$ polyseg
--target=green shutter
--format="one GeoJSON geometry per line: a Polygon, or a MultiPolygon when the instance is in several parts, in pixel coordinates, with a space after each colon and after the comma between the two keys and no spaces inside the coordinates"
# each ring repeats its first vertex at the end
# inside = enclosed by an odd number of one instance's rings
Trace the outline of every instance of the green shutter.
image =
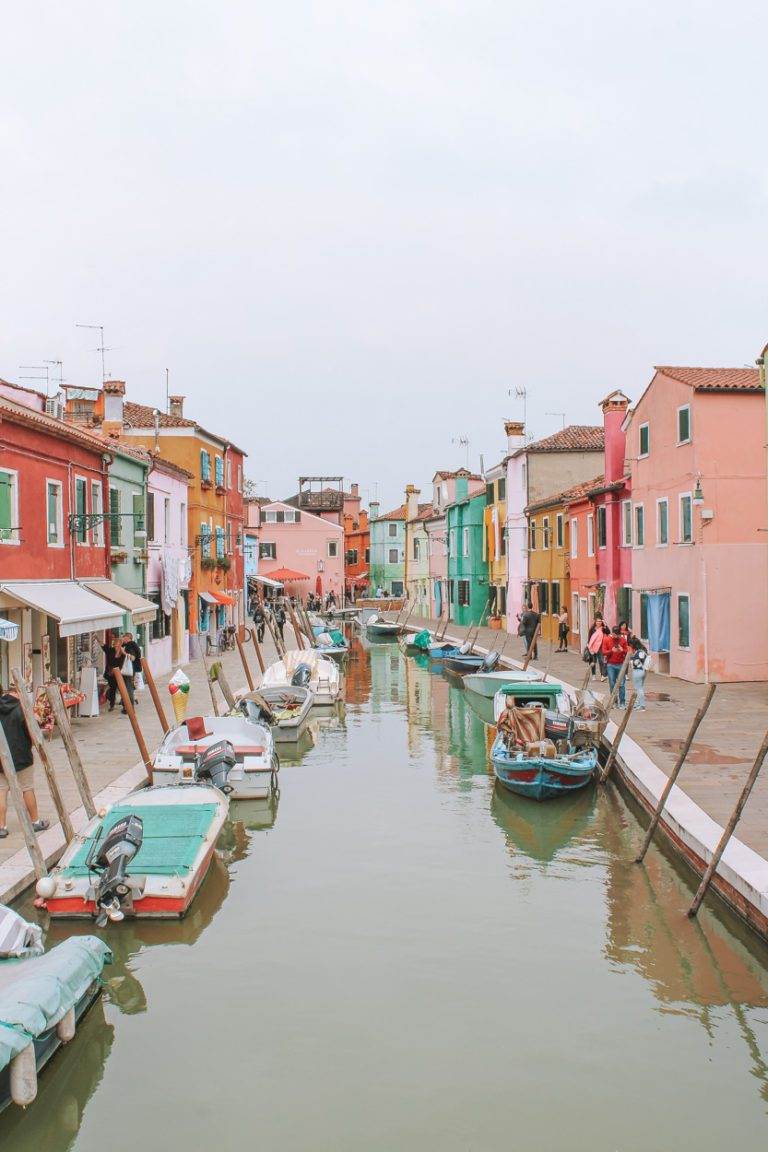
{"type": "Polygon", "coordinates": [[[11,539],[11,529],[16,526],[12,524],[12,479],[10,473],[4,471],[0,471],[0,539],[6,540],[11,539]]]}
{"type": "Polygon", "coordinates": [[[114,488],[110,488],[109,493],[110,535],[110,543],[111,547],[119,547],[121,543],[120,497],[119,489],[114,488]]]}

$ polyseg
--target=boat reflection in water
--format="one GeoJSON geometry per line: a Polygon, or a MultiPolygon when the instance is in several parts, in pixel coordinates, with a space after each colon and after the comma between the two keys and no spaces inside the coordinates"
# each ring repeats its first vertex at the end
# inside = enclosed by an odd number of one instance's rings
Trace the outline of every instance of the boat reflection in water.
{"type": "Polygon", "coordinates": [[[585,834],[595,817],[596,805],[596,794],[594,790],[581,791],[557,804],[541,805],[531,800],[513,795],[496,782],[492,796],[490,808],[492,817],[507,838],[509,847],[513,855],[521,854],[531,860],[544,864],[551,863],[559,853],[585,834]]]}

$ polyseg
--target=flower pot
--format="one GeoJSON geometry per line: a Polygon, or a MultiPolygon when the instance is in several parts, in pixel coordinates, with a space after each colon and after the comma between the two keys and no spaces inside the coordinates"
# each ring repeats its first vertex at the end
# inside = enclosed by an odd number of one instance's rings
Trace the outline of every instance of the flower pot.
{"type": "Polygon", "coordinates": [[[489,627],[493,630],[502,630],[502,618],[499,616],[493,616],[489,618],[489,627]]]}

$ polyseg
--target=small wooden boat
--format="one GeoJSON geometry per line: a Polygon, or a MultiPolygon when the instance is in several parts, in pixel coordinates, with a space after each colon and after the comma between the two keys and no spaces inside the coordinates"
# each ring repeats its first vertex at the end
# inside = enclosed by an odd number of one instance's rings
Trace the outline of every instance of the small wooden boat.
{"type": "Polygon", "coordinates": [[[499,652],[493,651],[483,655],[469,653],[445,656],[442,661],[444,669],[462,675],[471,672],[492,672],[500,658],[499,652]]]}
{"type": "Polygon", "coordinates": [[[485,672],[476,672],[465,675],[463,682],[464,689],[489,699],[493,699],[500,687],[509,682],[535,682],[540,680],[542,673],[536,670],[508,669],[485,672]]]}
{"type": "Polygon", "coordinates": [[[37,1094],[37,1075],[61,1046],[73,1038],[80,1020],[101,994],[101,972],[112,956],[105,942],[94,936],[72,937],[44,954],[40,929],[0,904],[0,1113],[12,1103],[25,1107],[33,1102],[37,1094]]]}
{"type": "Polygon", "coordinates": [[[333,705],[339,697],[342,685],[341,675],[338,667],[334,662],[313,649],[307,651],[289,650],[283,658],[270,666],[263,675],[260,687],[273,687],[290,688],[301,685],[312,689],[314,705],[333,705]],[[305,671],[298,672],[303,664],[305,671]]]}
{"type": "Polygon", "coordinates": [[[405,630],[404,626],[395,621],[388,621],[374,614],[367,620],[366,627],[369,636],[376,637],[396,637],[403,634],[405,630]]]}
{"type": "Polygon", "coordinates": [[[270,723],[275,743],[297,743],[305,729],[314,700],[312,690],[307,687],[270,687],[264,686],[257,691],[245,694],[240,701],[241,707],[245,706],[246,713],[251,720],[270,723]],[[268,705],[269,715],[265,717],[261,703],[262,699],[268,705]]]}
{"type": "Polygon", "coordinates": [[[503,744],[502,736],[497,736],[491,754],[495,775],[501,785],[513,792],[539,801],[569,794],[584,788],[592,780],[598,761],[596,748],[584,749],[572,754],[556,754],[552,756],[539,756],[523,750],[511,751],[503,744]]]}
{"type": "Polygon", "coordinates": [[[93,817],[68,846],[54,872],[37,883],[37,892],[53,918],[90,918],[119,920],[125,917],[179,918],[186,914],[208,871],[218,837],[227,818],[230,799],[212,784],[192,783],[183,785],[157,786],[136,792],[108,810],[105,815],[93,817]]]}
{"type": "Polygon", "coordinates": [[[165,736],[153,760],[153,777],[155,786],[188,783],[195,779],[198,759],[207,750],[223,742],[227,744],[233,759],[227,775],[226,786],[230,800],[244,800],[266,798],[277,786],[278,758],[275,750],[273,732],[270,726],[246,715],[190,717],[165,736]]]}
{"type": "Polygon", "coordinates": [[[464,645],[458,646],[452,643],[439,643],[441,644],[432,645],[427,649],[427,653],[431,661],[436,662],[442,662],[446,659],[471,653],[471,645],[464,645]]]}

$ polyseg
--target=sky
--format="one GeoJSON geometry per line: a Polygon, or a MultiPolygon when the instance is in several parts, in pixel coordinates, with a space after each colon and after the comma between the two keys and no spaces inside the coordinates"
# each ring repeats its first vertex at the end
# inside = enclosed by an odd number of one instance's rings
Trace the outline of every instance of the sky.
{"type": "Polygon", "coordinates": [[[636,400],[658,364],[750,365],[768,340],[768,175],[764,135],[768,10],[763,2],[566,0],[250,1],[4,4],[0,52],[0,377],[30,384],[23,366],[61,359],[68,384],[100,384],[99,334],[75,324],[104,324],[108,377],[126,380],[129,398],[164,407],[166,369],[189,414],[248,450],[247,473],[263,495],[288,496],[300,474],[343,475],[385,506],[397,505],[408,482],[427,493],[436,469],[495,464],[504,452],[503,420],[522,418],[524,388],[528,431],[538,438],[567,423],[598,423],[600,398],[617,387],[636,400]]]}

